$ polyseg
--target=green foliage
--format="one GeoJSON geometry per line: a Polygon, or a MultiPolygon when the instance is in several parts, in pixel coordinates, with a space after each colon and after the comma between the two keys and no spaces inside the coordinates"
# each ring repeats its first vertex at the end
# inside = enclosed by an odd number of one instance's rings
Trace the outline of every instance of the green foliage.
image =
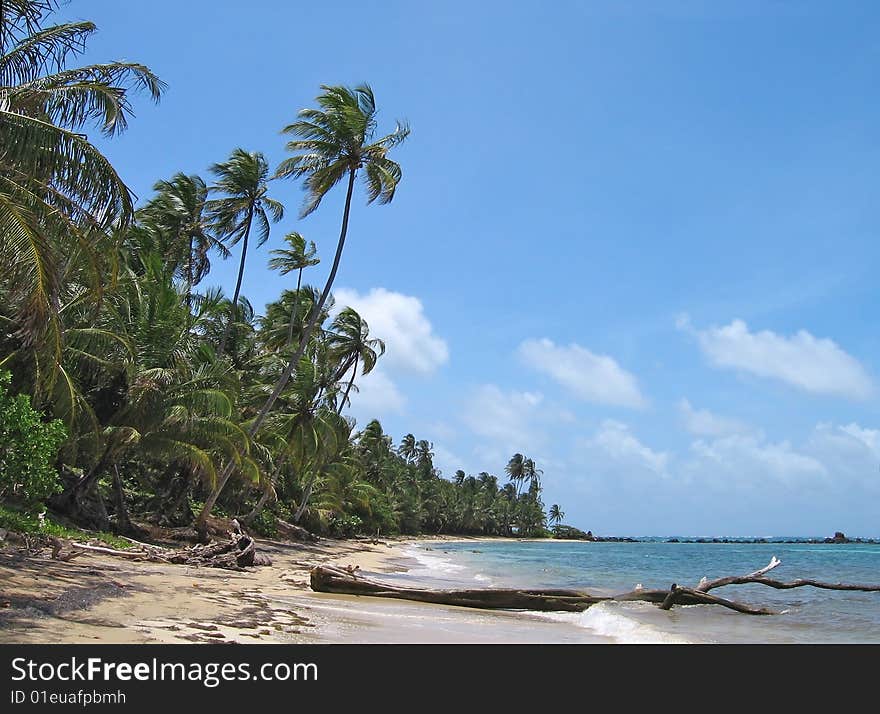
{"type": "Polygon", "coordinates": [[[268,510],[263,509],[250,524],[250,528],[257,534],[266,537],[272,538],[277,537],[278,533],[277,520],[275,514],[268,510]]]}
{"type": "Polygon", "coordinates": [[[0,500],[19,509],[4,511],[0,520],[22,531],[84,537],[49,520],[38,521],[27,515],[59,489],[56,463],[77,477],[61,503],[73,521],[103,528],[127,523],[126,513],[165,526],[189,526],[197,513],[233,516],[254,513],[253,530],[275,537],[278,518],[331,535],[445,533],[543,536],[548,519],[541,501],[541,469],[520,453],[508,463],[509,484],[488,473],[446,480],[434,466],[432,442],[407,434],[397,449],[376,420],[358,431],[344,412],[363,375],[372,371],[385,352],[385,344],[353,308],[334,305],[331,289],[342,256],[355,180],[364,182],[367,203],[391,203],[403,173],[389,155],[410,133],[401,122],[388,134],[379,134],[375,99],[371,87],[322,86],[315,108],[304,109],[285,130],[289,155],[273,173],[263,153],[237,148],[209,169],[213,181],[179,172],[154,184],[155,193],[134,213],[132,195],[105,157],[88,140],[83,130],[92,125],[109,135],[122,131],[130,114],[129,94],[140,88],[157,100],[164,85],[145,67],[131,62],[69,67],[95,28],[89,21],[53,26],[45,22],[55,4],[46,0],[16,0],[0,13],[5,84],[0,120],[0,365],[13,375],[0,375],[0,500]],[[290,282],[260,316],[240,292],[247,258],[268,239],[271,225],[284,219],[284,206],[269,195],[272,178],[299,179],[306,193],[302,216],[315,211],[335,185],[347,185],[342,230],[324,288],[310,286],[308,270],[319,263],[315,244],[294,231],[286,235],[286,249],[273,251],[269,265],[290,282]],[[219,287],[204,288],[214,257],[226,258],[238,250],[239,268],[226,296],[219,287]]]}
{"type": "Polygon", "coordinates": [[[0,506],[0,528],[28,535],[39,535],[52,536],[82,542],[97,540],[118,549],[130,549],[136,547],[131,543],[110,533],[73,529],[60,524],[48,517],[41,518],[32,514],[0,506]]]}
{"type": "Polygon", "coordinates": [[[356,515],[352,515],[344,516],[338,515],[331,518],[329,524],[329,529],[330,535],[339,538],[343,538],[350,537],[357,534],[361,531],[363,524],[362,519],[356,515]]]}
{"type": "Polygon", "coordinates": [[[32,408],[29,396],[22,394],[13,396],[9,391],[11,373],[0,370],[0,501],[16,502],[30,508],[36,508],[61,489],[58,474],[54,464],[60,446],[66,435],[63,424],[57,420],[44,422],[41,414],[32,408]]]}
{"type": "Polygon", "coordinates": [[[552,537],[559,539],[591,540],[592,538],[586,533],[581,530],[571,526],[558,524],[552,528],[552,537]]]}

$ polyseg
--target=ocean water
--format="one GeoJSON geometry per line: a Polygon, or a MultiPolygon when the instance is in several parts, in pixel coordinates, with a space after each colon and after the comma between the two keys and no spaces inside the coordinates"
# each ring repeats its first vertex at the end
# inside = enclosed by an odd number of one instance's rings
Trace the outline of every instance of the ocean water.
{"type": "MultiPolygon", "coordinates": [[[[416,582],[437,587],[511,587],[584,589],[601,595],[630,591],[639,583],[647,588],[667,589],[673,582],[694,587],[701,579],[746,574],[766,565],[774,555],[783,562],[769,577],[787,581],[806,577],[827,582],[880,584],[880,544],[730,544],[648,542],[620,543],[495,541],[415,542],[407,548],[414,567],[393,576],[399,583],[416,582]]],[[[626,643],[880,643],[880,592],[870,593],[822,590],[808,587],[782,591],[755,584],[722,587],[712,593],[722,597],[769,608],[782,614],[771,616],[746,616],[718,606],[686,606],[664,611],[648,603],[601,603],[581,613],[523,613],[523,617],[548,619],[571,626],[573,636],[582,632],[585,641],[599,637],[626,643]]]]}

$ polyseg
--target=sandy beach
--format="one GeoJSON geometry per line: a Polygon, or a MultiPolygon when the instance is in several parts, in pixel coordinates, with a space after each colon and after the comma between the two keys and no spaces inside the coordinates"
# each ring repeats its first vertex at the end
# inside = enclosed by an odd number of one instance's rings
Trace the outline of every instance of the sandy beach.
{"type": "Polygon", "coordinates": [[[46,550],[36,555],[25,555],[10,548],[0,550],[0,643],[338,643],[563,642],[584,641],[573,629],[537,616],[315,593],[309,589],[309,570],[318,563],[357,567],[371,574],[401,573],[417,564],[405,552],[411,540],[371,542],[323,539],[317,545],[261,540],[258,549],[272,558],[272,565],[250,569],[246,572],[129,561],[115,557],[93,554],[67,562],[52,560],[46,550]]]}

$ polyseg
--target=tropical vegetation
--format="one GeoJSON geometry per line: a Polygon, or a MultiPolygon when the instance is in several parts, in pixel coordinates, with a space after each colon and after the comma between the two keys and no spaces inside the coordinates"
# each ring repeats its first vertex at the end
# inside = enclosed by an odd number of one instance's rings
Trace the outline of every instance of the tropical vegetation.
{"type": "MultiPolygon", "coordinates": [[[[44,509],[79,526],[133,535],[146,523],[207,531],[213,514],[234,516],[266,535],[291,522],[327,534],[453,533],[545,536],[548,520],[541,498],[541,472],[532,459],[516,453],[504,468],[506,483],[491,473],[443,475],[434,465],[433,444],[408,433],[396,445],[377,420],[361,425],[345,413],[361,379],[382,359],[386,345],[353,308],[335,304],[332,289],[350,231],[359,181],[368,204],[391,204],[404,174],[391,153],[410,136],[404,123],[380,134],[374,94],[370,86],[322,86],[314,108],[303,109],[284,131],[290,155],[273,170],[262,152],[239,147],[209,168],[207,178],[183,170],[159,181],[140,207],[109,161],[82,131],[90,126],[111,137],[125,129],[137,91],[158,101],[166,85],[144,65],[128,62],[74,66],[95,26],[88,22],[53,24],[53,0],[0,0],[0,370],[0,508],[30,520],[44,509]],[[337,184],[345,191],[338,237],[326,279],[317,287],[313,275],[319,260],[316,244],[295,230],[279,236],[274,226],[285,218],[284,206],[273,197],[273,181],[301,181],[305,194],[300,221],[314,213],[337,184]],[[260,310],[241,292],[249,256],[274,238],[267,266],[290,278],[290,286],[260,310]],[[206,286],[215,262],[235,256],[239,263],[234,284],[206,286]]],[[[555,505],[548,518],[558,524],[564,514],[555,505]]]]}

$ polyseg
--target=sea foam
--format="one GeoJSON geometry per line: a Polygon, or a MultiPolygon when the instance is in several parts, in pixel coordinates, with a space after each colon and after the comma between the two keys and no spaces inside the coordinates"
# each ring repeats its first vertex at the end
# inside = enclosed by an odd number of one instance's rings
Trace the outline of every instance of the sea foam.
{"type": "Polygon", "coordinates": [[[589,630],[598,635],[610,638],[621,644],[689,644],[691,640],[662,630],[648,623],[642,622],[637,619],[641,607],[637,604],[626,604],[603,602],[592,606],[583,612],[577,613],[540,613],[542,617],[556,621],[570,623],[589,630]]]}

